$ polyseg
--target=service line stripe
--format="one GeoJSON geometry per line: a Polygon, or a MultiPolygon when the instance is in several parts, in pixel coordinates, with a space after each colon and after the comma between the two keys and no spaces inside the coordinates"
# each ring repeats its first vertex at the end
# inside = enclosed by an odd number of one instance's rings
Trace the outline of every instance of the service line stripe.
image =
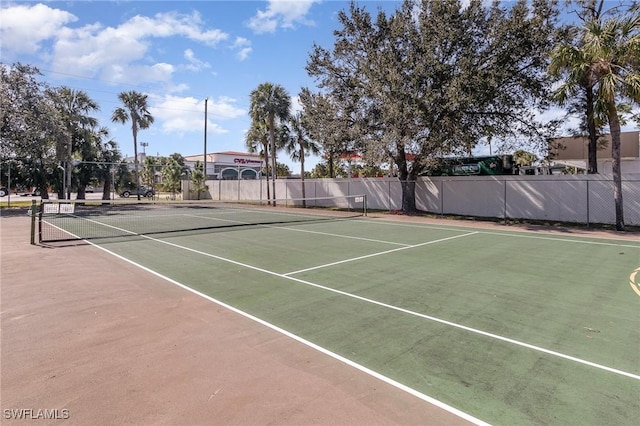
{"type": "Polygon", "coordinates": [[[288,276],[300,273],[309,271],[328,267],[359,260],[391,253],[404,250],[411,249],[419,247],[437,243],[445,241],[477,234],[477,232],[468,233],[454,236],[412,245],[407,246],[375,253],[352,258],[343,260],[308,268],[290,272],[281,275],[288,276]]]}
{"type": "MultiPolygon", "coordinates": [[[[640,249],[640,245],[625,244],[619,243],[609,243],[605,242],[578,240],[589,238],[615,240],[615,238],[603,237],[597,237],[585,235],[573,235],[577,239],[560,238],[556,238],[552,236],[546,237],[538,235],[523,235],[543,232],[545,231],[538,231],[516,230],[509,232],[491,231],[481,230],[477,233],[489,235],[495,235],[519,238],[525,238],[545,240],[585,244],[611,246],[640,249]]],[[[466,227],[450,227],[414,224],[398,223],[388,219],[359,219],[359,222],[373,224],[392,226],[409,227],[440,230],[461,232],[466,227]]],[[[549,232],[548,235],[554,235],[549,232]]]]}
{"type": "MultiPolygon", "coordinates": [[[[443,402],[407,386],[390,378],[301,337],[288,331],[219,300],[198,291],[188,286],[170,278],[90,241],[85,241],[93,246],[121,260],[137,267],[170,283],[207,300],[271,329],[296,341],[335,359],[345,364],[422,400],[474,424],[480,426],[490,426],[490,423],[485,422],[443,402]]],[[[185,249],[187,248],[171,244],[170,245],[185,249]]],[[[147,237],[152,240],[162,242],[162,241],[147,237]]],[[[247,265],[251,269],[258,269],[247,265]]],[[[228,260],[213,256],[222,260],[228,260]]],[[[231,262],[241,265],[243,265],[237,262],[231,262]]],[[[204,252],[199,254],[207,255],[204,252]]]]}
{"type": "MultiPolygon", "coordinates": [[[[434,317],[381,302],[307,281],[278,273],[205,252],[166,241],[157,239],[144,235],[139,236],[153,241],[180,249],[240,266],[266,274],[294,281],[302,284],[321,289],[369,303],[407,314],[456,328],[502,341],[564,359],[599,369],[631,378],[636,380],[640,380],[640,376],[632,373],[623,371],[547,349],[502,336],[434,317]]],[[[423,245],[438,242],[433,241],[421,244],[423,245]]],[[[456,237],[466,236],[471,234],[465,234],[456,237]]],[[[394,249],[394,251],[400,250],[405,248],[394,249]]]]}

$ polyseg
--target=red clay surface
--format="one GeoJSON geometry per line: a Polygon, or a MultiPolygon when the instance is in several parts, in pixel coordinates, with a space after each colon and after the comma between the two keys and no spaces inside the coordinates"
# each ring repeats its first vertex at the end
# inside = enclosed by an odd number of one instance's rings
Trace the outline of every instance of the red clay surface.
{"type": "Polygon", "coordinates": [[[51,248],[29,245],[28,218],[3,216],[0,220],[1,320],[1,424],[129,425],[390,425],[395,424],[440,425],[467,424],[464,420],[259,324],[182,289],[93,247],[82,244],[51,248]],[[55,416],[59,420],[42,420],[39,416],[55,416]],[[28,419],[17,420],[19,414],[28,419]]]}

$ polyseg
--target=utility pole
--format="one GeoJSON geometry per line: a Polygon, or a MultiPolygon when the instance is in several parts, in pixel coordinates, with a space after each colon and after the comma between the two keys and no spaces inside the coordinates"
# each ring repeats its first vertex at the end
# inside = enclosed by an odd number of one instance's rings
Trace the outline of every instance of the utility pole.
{"type": "Polygon", "coordinates": [[[208,98],[205,98],[204,127],[204,159],[203,163],[204,175],[205,184],[206,184],[207,176],[207,128],[208,114],[207,112],[208,98]]]}

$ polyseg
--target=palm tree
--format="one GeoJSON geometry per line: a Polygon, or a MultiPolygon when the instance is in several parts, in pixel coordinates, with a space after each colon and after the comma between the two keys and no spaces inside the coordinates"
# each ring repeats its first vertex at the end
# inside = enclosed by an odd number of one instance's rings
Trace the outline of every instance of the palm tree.
{"type": "MultiPolygon", "coordinates": [[[[139,164],[137,142],[138,131],[142,129],[147,129],[154,122],[154,118],[148,110],[147,95],[134,91],[122,92],[117,96],[125,107],[118,107],[113,111],[111,119],[114,122],[119,122],[123,124],[131,120],[131,124],[133,138],[134,148],[135,178],[137,187],[140,187],[139,164]]],[[[139,191],[135,190],[138,194],[138,201],[140,197],[139,191]]]]}
{"type": "Polygon", "coordinates": [[[55,107],[60,113],[67,130],[66,135],[58,146],[58,156],[65,164],[65,176],[66,180],[65,185],[67,191],[66,198],[70,198],[72,174],[73,168],[73,155],[74,151],[81,151],[85,149],[80,145],[87,144],[91,144],[92,140],[86,136],[91,133],[88,131],[96,126],[98,122],[96,118],[89,116],[90,113],[99,110],[98,104],[93,100],[89,96],[86,92],[64,86],[51,90],[47,93],[52,100],[55,107]]]}
{"type": "Polygon", "coordinates": [[[593,80],[596,103],[606,115],[612,140],[612,169],[614,184],[615,213],[616,229],[620,231],[624,230],[624,222],[622,188],[620,140],[620,100],[628,99],[636,104],[640,104],[640,14],[640,6],[631,6],[623,17],[616,16],[606,19],[591,19],[585,22],[581,30],[581,46],[561,44],[554,50],[551,71],[558,73],[563,71],[568,72],[568,81],[579,81],[586,76],[593,80]]]}
{"type": "Polygon", "coordinates": [[[103,142],[109,137],[109,130],[105,127],[95,127],[90,129],[85,129],[83,137],[84,141],[78,148],[74,156],[80,160],[76,173],[77,199],[85,199],[86,195],[86,186],[90,184],[93,179],[95,179],[97,174],[102,174],[101,166],[96,163],[102,160],[103,151],[108,146],[103,142]]]}
{"type": "Polygon", "coordinates": [[[207,190],[206,181],[206,177],[204,171],[204,164],[197,160],[190,174],[190,181],[193,186],[190,190],[197,193],[197,199],[200,200],[201,193],[207,190]]]}
{"type": "Polygon", "coordinates": [[[166,165],[162,170],[162,175],[164,190],[171,193],[171,199],[176,199],[176,194],[180,192],[181,186],[181,182],[183,174],[183,168],[180,164],[175,158],[169,157],[166,165]]]}
{"type": "Polygon", "coordinates": [[[276,165],[276,119],[283,123],[289,118],[291,102],[288,92],[281,86],[267,82],[261,84],[251,92],[250,114],[254,122],[265,120],[268,126],[269,134],[271,156],[272,168],[274,174],[272,182],[274,206],[276,197],[275,177],[276,165]]]}
{"type": "MultiPolygon", "coordinates": [[[[567,105],[569,114],[578,114],[582,115],[579,131],[588,133],[588,151],[587,174],[597,174],[597,155],[598,143],[604,123],[597,118],[603,115],[596,112],[595,91],[596,81],[595,76],[590,68],[577,68],[568,73],[566,81],[558,87],[555,93],[555,99],[561,107],[567,105]]],[[[590,20],[599,20],[602,15],[602,10],[605,0],[576,0],[581,9],[577,13],[580,20],[584,23],[590,20]]],[[[549,67],[550,73],[557,77],[568,64],[564,61],[570,57],[562,55],[553,56],[549,67]]],[[[573,44],[577,46],[576,52],[579,52],[584,42],[579,36],[581,32],[579,27],[571,26],[567,35],[573,44]]]]}
{"type": "Polygon", "coordinates": [[[95,167],[95,174],[93,177],[97,178],[99,182],[103,182],[102,195],[102,200],[110,200],[112,188],[115,184],[115,176],[117,168],[117,164],[122,160],[116,141],[109,137],[109,131],[105,126],[94,132],[95,144],[95,161],[98,162],[97,167],[95,167]]]}
{"type": "Polygon", "coordinates": [[[257,120],[254,120],[249,130],[245,136],[245,145],[250,153],[255,153],[259,150],[258,146],[261,145],[263,150],[259,151],[263,158],[265,166],[265,172],[267,179],[267,196],[268,204],[270,205],[269,172],[269,151],[268,147],[269,139],[269,131],[266,122],[257,120]]]}
{"type": "Polygon", "coordinates": [[[301,113],[298,113],[289,119],[290,133],[285,146],[286,151],[290,154],[293,161],[299,161],[301,166],[301,177],[302,189],[303,207],[306,207],[306,195],[304,179],[305,177],[305,170],[304,166],[305,162],[305,158],[311,154],[318,155],[320,151],[320,147],[318,143],[314,141],[310,138],[309,133],[304,125],[303,117],[301,113]]]}

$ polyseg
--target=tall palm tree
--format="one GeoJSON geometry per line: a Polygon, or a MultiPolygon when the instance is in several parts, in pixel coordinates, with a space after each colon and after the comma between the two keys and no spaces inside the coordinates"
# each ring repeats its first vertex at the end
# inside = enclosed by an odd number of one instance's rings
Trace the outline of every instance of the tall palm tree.
{"type": "Polygon", "coordinates": [[[302,189],[303,207],[306,207],[306,195],[304,179],[305,179],[305,170],[304,166],[306,157],[312,154],[317,155],[320,153],[320,147],[318,143],[311,139],[309,133],[304,125],[303,115],[299,112],[289,119],[290,135],[286,142],[285,149],[290,154],[292,161],[299,161],[301,166],[301,177],[302,189]]]}
{"type": "MultiPolygon", "coordinates": [[[[134,149],[135,178],[137,187],[141,186],[140,185],[139,165],[138,150],[137,148],[138,144],[137,138],[139,130],[149,128],[154,121],[154,118],[148,110],[147,95],[135,91],[121,92],[117,97],[125,107],[118,107],[113,111],[111,119],[114,122],[127,123],[130,119],[133,137],[134,149]]],[[[135,190],[138,194],[138,201],[140,197],[139,191],[135,190]]]]}
{"type": "MultiPolygon", "coordinates": [[[[566,74],[566,81],[557,88],[555,95],[556,101],[562,106],[567,105],[569,113],[582,115],[580,126],[580,132],[586,131],[588,138],[588,157],[586,170],[588,174],[598,174],[597,157],[598,141],[605,123],[599,117],[603,116],[602,111],[596,111],[595,93],[596,77],[590,68],[580,68],[566,74]]],[[[577,13],[579,18],[582,23],[592,20],[601,20],[605,0],[575,0],[580,9],[577,13]]],[[[570,26],[567,35],[569,42],[578,47],[577,52],[584,45],[584,39],[580,37],[582,32],[579,26],[570,26]]],[[[565,68],[566,64],[562,63],[565,58],[558,56],[554,56],[549,67],[551,74],[557,77],[565,68]]]]}
{"type": "Polygon", "coordinates": [[[87,137],[91,129],[97,126],[98,120],[88,114],[99,110],[98,104],[93,100],[89,96],[86,92],[64,86],[51,90],[47,93],[52,100],[55,107],[60,113],[62,119],[67,129],[66,135],[58,146],[60,160],[64,161],[65,165],[65,176],[66,180],[65,185],[67,193],[64,197],[70,198],[73,164],[73,155],[74,151],[81,151],[85,149],[80,145],[87,144],[92,144],[92,139],[87,137]]]}
{"type": "Polygon", "coordinates": [[[104,133],[101,138],[98,153],[98,160],[101,164],[98,168],[98,178],[104,182],[102,190],[102,200],[107,200],[111,198],[111,191],[115,184],[115,178],[116,164],[121,161],[121,155],[116,142],[112,139],[108,137],[108,133],[104,133]]]}
{"type": "Polygon", "coordinates": [[[284,122],[289,118],[291,102],[288,92],[281,86],[267,82],[261,84],[251,92],[250,113],[253,121],[265,120],[268,126],[269,132],[270,145],[272,168],[274,174],[272,182],[273,196],[275,206],[276,192],[275,178],[276,168],[276,120],[284,122]]]}
{"type": "Polygon", "coordinates": [[[265,172],[267,179],[267,199],[269,204],[271,204],[270,198],[269,179],[269,150],[268,146],[269,142],[269,130],[265,121],[253,120],[251,127],[245,135],[245,145],[250,153],[257,153],[261,145],[263,150],[259,151],[263,158],[265,166],[265,172]]]}
{"type": "Polygon", "coordinates": [[[616,229],[620,231],[624,230],[624,222],[622,188],[620,140],[620,101],[628,100],[640,106],[640,6],[636,5],[630,8],[623,17],[614,16],[607,19],[593,19],[586,21],[581,29],[581,45],[560,44],[553,52],[551,72],[567,72],[569,81],[578,81],[585,76],[590,76],[594,83],[595,101],[605,113],[611,136],[612,169],[614,184],[615,214],[616,229]]]}
{"type": "Polygon", "coordinates": [[[162,181],[164,190],[171,193],[171,199],[176,199],[176,194],[180,192],[181,186],[181,182],[183,174],[183,166],[174,158],[168,157],[166,166],[162,170],[162,181]]]}
{"type": "Polygon", "coordinates": [[[78,149],[75,154],[75,158],[79,158],[80,162],[77,168],[76,173],[77,199],[85,199],[86,195],[86,186],[90,184],[92,180],[96,178],[98,174],[103,175],[100,169],[104,167],[96,163],[104,160],[102,158],[103,151],[107,146],[104,141],[109,137],[109,130],[105,127],[96,127],[90,129],[86,129],[84,133],[84,143],[78,149]]]}

